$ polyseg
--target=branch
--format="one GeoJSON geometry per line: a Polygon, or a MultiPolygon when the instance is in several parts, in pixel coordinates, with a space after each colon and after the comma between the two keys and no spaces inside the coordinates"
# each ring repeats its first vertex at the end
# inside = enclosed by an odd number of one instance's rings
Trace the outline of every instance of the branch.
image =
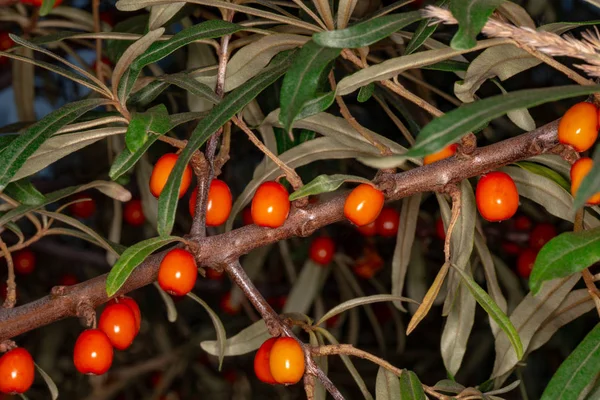
{"type": "MultiPolygon", "coordinates": [[[[401,173],[384,175],[387,200],[397,200],[417,193],[443,190],[446,186],[490,171],[511,163],[551,151],[557,144],[557,132],[558,120],[529,132],[485,147],[477,148],[468,159],[454,157],[401,173]]],[[[308,236],[318,229],[344,219],[343,209],[346,193],[341,193],[325,202],[310,205],[303,209],[293,209],[284,225],[274,229],[250,225],[219,235],[209,237],[191,236],[187,239],[196,243],[195,255],[199,266],[218,268],[235,261],[252,250],[294,236],[308,236]]],[[[76,316],[78,301],[87,298],[94,308],[108,301],[106,293],[106,275],[102,275],[88,281],[69,287],[62,296],[56,297],[47,296],[28,304],[10,309],[0,309],[0,342],[64,318],[76,316]]],[[[131,275],[117,295],[122,295],[152,283],[156,280],[159,264],[165,251],[147,258],[131,275]]]]}

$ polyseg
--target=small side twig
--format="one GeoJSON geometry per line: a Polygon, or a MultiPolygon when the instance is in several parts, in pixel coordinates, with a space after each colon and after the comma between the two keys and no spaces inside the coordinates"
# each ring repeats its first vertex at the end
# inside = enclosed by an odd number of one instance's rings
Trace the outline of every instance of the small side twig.
{"type": "Polygon", "coordinates": [[[12,257],[4,240],[0,236],[0,249],[4,255],[6,259],[8,269],[7,288],[7,292],[5,300],[3,306],[5,308],[11,308],[15,306],[16,302],[16,288],[14,266],[13,262],[12,257]]]}
{"type": "MultiPolygon", "coordinates": [[[[590,296],[594,302],[599,316],[600,316],[600,292],[597,287],[594,281],[594,276],[589,270],[589,268],[585,268],[582,272],[582,275],[590,296]]],[[[582,208],[577,211],[575,216],[574,227],[574,232],[579,232],[584,230],[583,224],[584,216],[584,209],[582,208]]]]}

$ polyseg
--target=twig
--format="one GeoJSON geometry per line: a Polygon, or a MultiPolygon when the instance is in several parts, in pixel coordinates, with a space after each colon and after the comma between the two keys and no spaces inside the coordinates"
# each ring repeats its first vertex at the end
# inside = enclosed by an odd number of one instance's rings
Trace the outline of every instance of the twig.
{"type": "Polygon", "coordinates": [[[370,353],[356,348],[349,344],[339,344],[337,345],[328,345],[311,347],[311,352],[315,355],[321,356],[338,355],[342,354],[345,355],[350,355],[369,360],[370,361],[388,370],[398,376],[402,375],[402,370],[394,366],[388,362],[370,353]]]}
{"type": "Polygon", "coordinates": [[[16,286],[15,279],[14,266],[11,254],[9,251],[7,246],[0,236],[0,249],[5,256],[7,264],[8,271],[7,286],[7,292],[5,300],[3,306],[5,308],[13,308],[16,303],[16,286]]]}
{"type": "Polygon", "coordinates": [[[223,136],[219,152],[216,157],[214,165],[215,175],[216,176],[220,175],[225,164],[230,158],[229,154],[230,150],[231,140],[231,122],[227,122],[223,128],[223,136]]]}
{"type": "MultiPolygon", "coordinates": [[[[600,317],[600,292],[595,284],[593,274],[589,270],[589,268],[585,268],[582,272],[582,275],[590,296],[594,302],[596,309],[600,317]]],[[[580,208],[577,212],[575,216],[574,227],[574,232],[580,232],[584,230],[583,224],[584,218],[584,208],[580,208]]]]}
{"type": "MultiPolygon", "coordinates": [[[[95,67],[95,71],[97,78],[101,81],[103,81],[103,74],[102,49],[102,39],[98,36],[95,41],[96,60],[95,67]]],[[[92,1],[94,33],[99,33],[101,30],[99,11],[100,0],[94,0],[92,1]]]]}
{"type": "Polygon", "coordinates": [[[462,199],[461,201],[461,192],[460,188],[456,185],[451,185],[448,190],[452,198],[452,211],[451,218],[450,222],[448,226],[447,233],[444,244],[445,262],[448,263],[450,262],[450,249],[451,237],[456,223],[460,215],[462,199]]]}

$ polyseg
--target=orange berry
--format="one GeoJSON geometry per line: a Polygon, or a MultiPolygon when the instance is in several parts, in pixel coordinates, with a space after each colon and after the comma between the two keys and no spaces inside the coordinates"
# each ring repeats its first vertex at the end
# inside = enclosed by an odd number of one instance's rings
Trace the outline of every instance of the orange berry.
{"type": "Polygon", "coordinates": [[[380,236],[387,237],[395,237],[398,231],[400,214],[398,211],[393,208],[389,207],[385,207],[375,221],[377,232],[380,236]]]}
{"type": "Polygon", "coordinates": [[[221,280],[223,277],[223,272],[221,271],[216,271],[215,269],[211,268],[207,268],[205,269],[206,273],[206,277],[209,279],[214,280],[221,280]]]}
{"type": "Polygon", "coordinates": [[[263,343],[258,350],[255,356],[254,361],[254,370],[256,375],[259,380],[265,383],[272,384],[277,384],[271,373],[269,359],[270,361],[271,350],[278,338],[270,338],[263,343]]]}
{"type": "Polygon", "coordinates": [[[195,210],[197,201],[198,187],[196,187],[192,190],[192,194],[190,196],[188,205],[189,209],[189,212],[192,218],[195,216],[195,210]]]}
{"type": "Polygon", "coordinates": [[[375,221],[370,223],[366,225],[356,227],[359,232],[364,236],[369,237],[375,236],[377,232],[375,221]]]}
{"type": "Polygon", "coordinates": [[[555,227],[551,224],[547,223],[540,223],[534,227],[530,235],[529,242],[531,248],[535,250],[539,250],[548,242],[557,235],[557,231],[555,227]]]}
{"type": "Polygon", "coordinates": [[[254,222],[252,216],[251,207],[248,207],[244,208],[242,215],[243,224],[245,225],[249,225],[254,224],[254,222]]]}
{"type": "Polygon", "coordinates": [[[126,203],[124,207],[123,213],[123,217],[126,223],[133,226],[142,226],[145,222],[145,216],[144,214],[141,200],[135,199],[126,203]]]}
{"type": "Polygon", "coordinates": [[[368,184],[360,184],[349,194],[345,201],[344,208],[344,213],[347,219],[358,226],[363,226],[375,221],[382,210],[385,198],[382,192],[368,184]]]}
{"type": "Polygon", "coordinates": [[[29,352],[21,347],[19,347],[5,353],[0,359],[0,393],[21,394],[27,391],[31,386],[34,380],[35,371],[34,362],[29,352]]]}
{"type": "MultiPolygon", "coordinates": [[[[158,198],[160,195],[173,169],[178,158],[176,154],[172,153],[168,153],[159,158],[159,159],[154,166],[150,179],[149,185],[151,193],[158,198]]],[[[179,199],[183,196],[189,187],[192,179],[192,170],[190,166],[186,165],[183,175],[181,179],[181,184],[179,190],[179,199]]]]}
{"type": "Polygon", "coordinates": [[[443,221],[441,217],[438,217],[436,221],[436,234],[439,239],[443,241],[445,241],[446,237],[446,232],[445,230],[443,221]]]}
{"type": "Polygon", "coordinates": [[[124,304],[120,303],[117,303],[106,306],[99,319],[98,328],[105,333],[114,347],[119,350],[125,350],[131,345],[137,333],[135,316],[131,308],[124,304]]]}
{"type": "Polygon", "coordinates": [[[222,310],[227,314],[231,315],[235,315],[239,313],[241,309],[241,305],[239,304],[236,305],[232,304],[231,299],[231,292],[227,292],[221,299],[220,304],[222,310]]]}
{"type": "MultiPolygon", "coordinates": [[[[209,190],[206,214],[206,226],[218,226],[224,223],[228,218],[230,214],[232,206],[232,196],[228,185],[223,181],[215,178],[211,183],[209,190]]],[[[189,206],[189,210],[192,217],[194,217],[196,206],[198,189],[196,187],[190,197],[189,206]]]]}
{"type": "Polygon", "coordinates": [[[190,253],[182,249],[173,249],[167,253],[161,262],[158,274],[158,282],[162,289],[168,293],[177,296],[181,296],[185,295],[191,291],[195,285],[198,272],[194,256],[190,253]]]}
{"type": "Polygon", "coordinates": [[[457,144],[452,144],[447,146],[441,150],[435,153],[428,155],[424,157],[423,164],[426,165],[448,158],[452,156],[456,153],[457,148],[457,144]]]}
{"type": "Polygon", "coordinates": [[[558,133],[559,142],[563,144],[569,145],[579,152],[583,152],[592,147],[596,140],[598,135],[598,110],[595,105],[587,102],[580,102],[571,107],[563,116],[559,122],[558,133]]]}
{"type": "Polygon", "coordinates": [[[281,337],[272,345],[269,361],[270,371],[275,381],[281,384],[295,384],[304,376],[305,367],[304,352],[296,340],[290,337],[281,337]]]}
{"type": "Polygon", "coordinates": [[[79,282],[77,277],[75,275],[71,274],[64,274],[60,279],[59,284],[63,286],[70,286],[75,285],[79,282]]]}
{"type": "Polygon", "coordinates": [[[135,300],[130,297],[124,296],[117,298],[113,299],[108,302],[107,305],[119,304],[124,304],[129,307],[133,314],[135,320],[136,336],[140,329],[142,319],[140,310],[139,306],[135,300]]]}
{"type": "MultiPolygon", "coordinates": [[[[588,157],[582,157],[573,164],[570,171],[570,175],[572,183],[571,186],[571,194],[575,197],[578,190],[584,178],[588,175],[591,170],[593,166],[593,160],[588,157]]],[[[596,205],[600,204],[600,191],[588,199],[586,203],[589,205],[596,205]]]]}
{"type": "Polygon", "coordinates": [[[261,184],[253,196],[251,207],[251,214],[254,224],[264,227],[277,228],[284,224],[288,216],[290,209],[289,193],[283,185],[274,181],[269,181],[261,184]]]}
{"type": "Polygon", "coordinates": [[[370,279],[383,267],[384,261],[376,250],[367,247],[364,251],[364,255],[356,261],[353,267],[353,270],[356,275],[364,279],[370,279]]]}
{"type": "Polygon", "coordinates": [[[73,200],[86,199],[69,205],[69,209],[71,213],[75,216],[79,218],[86,219],[90,217],[95,213],[96,209],[96,203],[94,199],[88,194],[80,193],[74,196],[73,195],[73,200]]]}
{"type": "Polygon", "coordinates": [[[511,218],[517,211],[519,203],[519,195],[515,184],[511,177],[507,174],[502,172],[492,172],[481,177],[476,188],[476,201],[478,209],[483,218],[491,222],[497,222],[511,218]]]}
{"type": "Polygon", "coordinates": [[[326,265],[330,263],[333,258],[335,251],[335,243],[331,238],[327,237],[316,237],[311,243],[309,251],[310,256],[311,260],[318,264],[322,265],[326,265]]]}
{"type": "Polygon", "coordinates": [[[88,329],[80,334],[75,344],[73,357],[75,366],[78,371],[83,374],[96,375],[101,375],[107,372],[112,364],[113,356],[113,348],[109,339],[105,333],[97,329],[88,329]]]}
{"type": "Polygon", "coordinates": [[[524,250],[519,256],[517,260],[517,270],[519,275],[524,278],[528,278],[529,277],[534,266],[538,251],[530,248],[524,250]]]}
{"type": "Polygon", "coordinates": [[[13,261],[15,272],[24,275],[30,274],[34,271],[36,262],[36,258],[35,253],[28,249],[23,249],[25,250],[18,251],[13,254],[13,261]]]}
{"type": "Polygon", "coordinates": [[[267,302],[276,310],[281,310],[284,308],[285,304],[287,301],[287,296],[283,295],[278,296],[267,298],[267,302]]]}
{"type": "Polygon", "coordinates": [[[516,230],[523,231],[527,231],[531,230],[532,226],[532,222],[530,218],[524,215],[520,215],[514,218],[514,226],[516,230]]]}

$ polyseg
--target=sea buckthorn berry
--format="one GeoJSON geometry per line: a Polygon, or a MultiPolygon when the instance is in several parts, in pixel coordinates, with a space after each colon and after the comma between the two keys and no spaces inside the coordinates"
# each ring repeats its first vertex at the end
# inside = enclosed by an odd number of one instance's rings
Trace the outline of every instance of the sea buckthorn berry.
{"type": "Polygon", "coordinates": [[[349,194],[345,201],[344,209],[344,213],[347,219],[358,226],[363,226],[375,221],[382,210],[385,198],[382,192],[368,184],[360,184],[349,194]]]}
{"type": "MultiPolygon", "coordinates": [[[[173,169],[178,158],[176,154],[172,153],[168,153],[159,158],[159,159],[154,166],[150,179],[149,187],[151,192],[155,197],[159,197],[173,169]]],[[[186,165],[181,181],[179,192],[179,199],[183,196],[189,187],[192,179],[192,170],[190,166],[186,165]]]]}
{"type": "Polygon", "coordinates": [[[502,248],[505,253],[509,255],[517,255],[521,253],[521,247],[517,244],[513,242],[507,241],[502,243],[502,248]]]}
{"type": "Polygon", "coordinates": [[[356,275],[364,279],[370,279],[383,267],[384,261],[376,250],[370,248],[366,248],[362,257],[357,260],[356,261],[353,267],[353,270],[356,275]]]}
{"type": "Polygon", "coordinates": [[[558,133],[558,138],[560,143],[572,146],[577,152],[584,152],[593,146],[598,136],[598,110],[595,105],[587,102],[580,102],[571,107],[563,116],[559,122],[558,133]]]}
{"type": "Polygon", "coordinates": [[[15,394],[21,394],[27,391],[31,386],[34,380],[35,371],[34,362],[29,352],[21,347],[19,347],[5,353],[0,359],[0,393],[15,394]]]}
{"type": "Polygon", "coordinates": [[[145,216],[144,214],[141,200],[135,199],[126,203],[124,207],[123,213],[123,217],[126,223],[133,226],[142,226],[145,222],[145,216]]]}
{"type": "Polygon", "coordinates": [[[253,197],[251,207],[251,214],[254,224],[264,227],[276,228],[284,224],[288,216],[290,209],[289,193],[283,185],[274,181],[268,181],[260,185],[253,197]]]}
{"type": "Polygon", "coordinates": [[[108,302],[107,305],[120,304],[124,304],[129,307],[133,314],[135,320],[136,332],[136,336],[139,332],[141,325],[142,318],[141,313],[139,306],[135,300],[130,297],[124,296],[117,298],[113,299],[108,302]]]}
{"type": "Polygon", "coordinates": [[[531,230],[533,224],[530,218],[524,215],[520,215],[514,218],[514,227],[516,230],[523,231],[527,231],[531,230]]]}
{"type": "Polygon", "coordinates": [[[318,264],[322,265],[326,265],[330,263],[333,258],[335,251],[335,243],[331,238],[327,237],[316,237],[311,243],[309,251],[310,256],[311,260],[318,264]]]}
{"type": "Polygon", "coordinates": [[[443,221],[441,217],[438,217],[436,220],[436,234],[439,239],[443,241],[445,241],[446,237],[446,232],[445,230],[443,221]]]}
{"type": "Polygon", "coordinates": [[[177,296],[184,296],[192,290],[195,284],[198,272],[194,256],[190,253],[182,249],[173,249],[167,253],[161,262],[158,274],[158,282],[162,289],[168,293],[177,296]]]}
{"type": "Polygon", "coordinates": [[[95,213],[96,209],[96,203],[94,199],[88,194],[80,193],[74,196],[73,195],[73,200],[82,200],[75,203],[69,205],[70,213],[79,218],[86,219],[91,217],[95,213]]]}
{"type": "Polygon", "coordinates": [[[540,223],[534,227],[530,235],[529,241],[530,247],[536,250],[540,249],[548,242],[557,235],[557,231],[553,224],[547,223],[540,223]]]}
{"type": "Polygon", "coordinates": [[[254,224],[254,220],[253,222],[251,207],[245,207],[242,214],[242,220],[244,225],[249,225],[254,224]]]}
{"type": "MultiPolygon", "coordinates": [[[[206,226],[218,226],[224,223],[228,218],[230,214],[232,206],[232,196],[228,185],[223,181],[215,178],[211,183],[209,190],[206,212],[206,226]]],[[[196,187],[190,197],[189,210],[192,217],[194,217],[195,213],[197,198],[197,193],[198,189],[196,187]]]]}
{"type": "Polygon", "coordinates": [[[23,249],[25,250],[18,251],[13,254],[13,261],[15,272],[24,275],[30,274],[34,271],[36,263],[36,258],[35,253],[27,249],[23,249]]]}
{"type": "Polygon", "coordinates": [[[231,292],[227,292],[221,299],[220,304],[221,309],[227,314],[231,315],[235,315],[239,313],[241,309],[241,304],[233,304],[232,301],[231,296],[231,292]]]}
{"type": "Polygon", "coordinates": [[[517,211],[519,203],[519,196],[516,185],[512,179],[508,174],[501,172],[492,172],[481,177],[476,188],[476,201],[478,209],[483,218],[491,222],[497,222],[511,218],[517,211]]]}
{"type": "Polygon", "coordinates": [[[287,296],[283,295],[279,295],[281,296],[276,296],[268,298],[267,301],[274,309],[278,311],[283,309],[287,301],[287,296]]]}
{"type": "MultiPolygon", "coordinates": [[[[10,38],[8,32],[0,32],[0,51],[5,51],[13,47],[14,43],[10,38]]],[[[8,58],[4,56],[0,56],[0,64],[3,64],[8,62],[8,58]]]]}
{"type": "MultiPolygon", "coordinates": [[[[21,3],[37,7],[41,7],[43,2],[43,0],[21,0],[21,3]]],[[[62,0],[55,0],[53,8],[59,6],[62,2],[62,0]]]]}
{"type": "Polygon", "coordinates": [[[438,152],[425,156],[423,161],[424,165],[426,165],[448,158],[452,156],[456,153],[457,148],[457,144],[452,144],[447,146],[438,152]]]}
{"type": "Polygon", "coordinates": [[[398,211],[393,208],[385,206],[375,221],[377,233],[381,236],[386,237],[395,237],[398,231],[400,214],[398,211]]]}
{"type": "Polygon", "coordinates": [[[271,350],[278,338],[270,338],[263,343],[258,350],[255,356],[254,361],[254,370],[256,375],[259,380],[265,383],[270,384],[277,384],[271,373],[269,359],[270,361],[271,350]]]}
{"type": "Polygon", "coordinates": [[[131,345],[137,333],[135,316],[131,308],[124,304],[119,303],[109,305],[105,308],[100,317],[98,325],[98,328],[105,333],[114,347],[119,350],[125,350],[131,345]]]}
{"type": "Polygon", "coordinates": [[[375,222],[372,222],[366,225],[356,227],[359,232],[364,236],[369,237],[375,236],[377,234],[377,230],[375,222]]]}
{"type": "Polygon", "coordinates": [[[191,193],[188,206],[189,208],[189,212],[192,218],[195,216],[195,212],[196,206],[197,201],[198,187],[195,187],[192,191],[192,195],[191,193]]]}
{"type": "Polygon", "coordinates": [[[88,329],[80,334],[75,344],[73,357],[75,366],[78,371],[83,374],[94,375],[101,375],[107,372],[110,368],[113,358],[113,348],[109,339],[105,333],[97,329],[88,329]]]}
{"type": "Polygon", "coordinates": [[[538,252],[539,251],[529,248],[522,251],[517,260],[517,270],[519,275],[524,278],[529,278],[534,265],[538,252]]]}
{"type": "Polygon", "coordinates": [[[75,275],[67,273],[60,278],[59,284],[62,286],[71,286],[75,285],[79,282],[77,277],[75,275]]]}
{"type": "MultiPolygon", "coordinates": [[[[575,197],[578,190],[584,178],[588,175],[591,170],[593,166],[593,159],[586,157],[582,157],[573,164],[570,171],[571,181],[572,181],[571,188],[571,194],[575,197]]],[[[586,203],[589,205],[596,205],[600,204],[600,192],[598,192],[588,199],[587,199],[586,203]]]]}
{"type": "Polygon", "coordinates": [[[290,337],[281,337],[272,345],[269,362],[271,374],[276,382],[282,384],[295,384],[304,376],[305,367],[304,352],[296,340],[290,337]]]}
{"type": "Polygon", "coordinates": [[[206,278],[213,280],[221,280],[223,277],[223,271],[216,271],[215,269],[211,268],[207,268],[205,269],[206,273],[206,278]]]}

